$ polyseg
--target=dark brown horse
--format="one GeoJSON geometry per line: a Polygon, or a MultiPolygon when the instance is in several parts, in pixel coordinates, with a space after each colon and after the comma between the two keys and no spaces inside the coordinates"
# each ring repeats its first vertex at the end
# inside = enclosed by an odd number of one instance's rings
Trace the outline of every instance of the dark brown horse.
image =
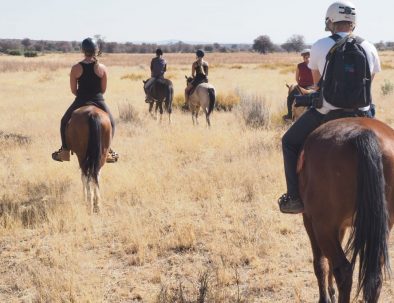
{"type": "Polygon", "coordinates": [[[67,145],[71,151],[77,155],[80,168],[81,168],[83,188],[85,199],[89,203],[88,207],[90,212],[99,212],[99,202],[100,198],[99,185],[99,176],[100,170],[105,163],[107,154],[111,143],[112,131],[110,120],[108,114],[99,108],[92,105],[88,105],[80,108],[74,111],[68,123],[66,131],[66,139],[67,145]]]}
{"type": "Polygon", "coordinates": [[[365,302],[378,302],[384,274],[390,271],[388,252],[388,236],[394,222],[394,130],[385,124],[376,120],[367,118],[343,118],[323,124],[309,136],[299,159],[299,171],[300,193],[305,206],[304,223],[312,245],[314,269],[318,282],[320,296],[319,303],[335,302],[334,277],[337,285],[339,303],[349,303],[352,284],[352,277],[357,257],[359,261],[359,272],[356,296],[362,291],[365,302]],[[347,245],[343,248],[342,243],[345,233],[349,227],[351,232],[347,245]]]}
{"type": "Polygon", "coordinates": [[[153,101],[149,103],[149,112],[151,116],[157,119],[157,112],[159,109],[160,115],[160,121],[162,120],[163,110],[163,103],[164,101],[166,111],[168,112],[169,123],[171,123],[172,104],[174,91],[172,82],[168,79],[162,79],[160,78],[155,80],[151,87],[149,92],[146,88],[146,83],[149,81],[143,81],[145,94],[150,96],[153,101]],[[152,111],[155,102],[156,103],[155,112],[155,116],[153,116],[152,111]]]}

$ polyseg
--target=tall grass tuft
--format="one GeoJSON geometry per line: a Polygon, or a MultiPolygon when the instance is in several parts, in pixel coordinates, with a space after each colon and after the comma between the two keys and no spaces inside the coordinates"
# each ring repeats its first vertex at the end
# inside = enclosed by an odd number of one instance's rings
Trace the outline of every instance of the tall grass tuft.
{"type": "Polygon", "coordinates": [[[119,79],[123,80],[127,80],[136,81],[142,80],[147,77],[146,76],[142,74],[133,73],[127,74],[126,74],[120,77],[122,78],[119,79]]]}
{"type": "Polygon", "coordinates": [[[256,95],[250,95],[241,93],[240,98],[240,102],[238,108],[238,112],[246,126],[254,128],[262,128],[266,129],[270,126],[271,120],[271,110],[269,106],[263,97],[256,95]]]}
{"type": "Polygon", "coordinates": [[[119,117],[122,122],[129,123],[139,124],[141,121],[140,117],[138,112],[132,104],[128,103],[124,103],[119,105],[118,106],[119,117]]]}
{"type": "Polygon", "coordinates": [[[240,95],[235,91],[231,92],[229,92],[225,94],[223,93],[218,93],[216,97],[216,109],[219,111],[232,111],[232,109],[240,103],[240,95]]]}
{"type": "Polygon", "coordinates": [[[381,85],[381,92],[383,96],[391,95],[393,93],[394,89],[394,84],[389,80],[385,79],[384,82],[385,83],[381,85]]]}

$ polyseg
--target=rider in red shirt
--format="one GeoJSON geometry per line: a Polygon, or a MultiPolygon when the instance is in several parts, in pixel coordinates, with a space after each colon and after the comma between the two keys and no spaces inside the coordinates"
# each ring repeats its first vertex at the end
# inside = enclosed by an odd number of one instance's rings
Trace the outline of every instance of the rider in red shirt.
{"type": "Polygon", "coordinates": [[[290,92],[287,98],[287,105],[288,113],[282,118],[286,120],[292,120],[292,105],[294,100],[294,96],[301,93],[299,87],[307,89],[313,86],[313,82],[312,73],[308,66],[310,55],[310,49],[305,49],[300,53],[303,58],[303,62],[297,65],[296,74],[296,81],[298,86],[290,92]]]}

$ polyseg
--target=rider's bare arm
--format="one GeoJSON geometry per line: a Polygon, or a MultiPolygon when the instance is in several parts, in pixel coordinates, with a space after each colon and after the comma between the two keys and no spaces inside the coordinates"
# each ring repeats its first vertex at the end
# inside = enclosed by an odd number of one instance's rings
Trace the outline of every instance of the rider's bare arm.
{"type": "Polygon", "coordinates": [[[82,71],[82,66],[78,63],[73,66],[70,73],[70,88],[72,93],[76,96],[77,94],[77,79],[82,75],[83,69],[82,71]]]}
{"type": "Polygon", "coordinates": [[[299,69],[297,66],[296,71],[296,81],[298,85],[299,83],[299,69]]]}
{"type": "Polygon", "coordinates": [[[204,70],[205,76],[208,76],[209,67],[208,63],[205,62],[204,66],[204,70]]]}
{"type": "Polygon", "coordinates": [[[192,65],[192,77],[194,78],[196,73],[196,69],[195,64],[194,62],[192,65]]]}
{"type": "Polygon", "coordinates": [[[317,90],[319,89],[317,85],[321,77],[321,75],[319,71],[320,70],[312,70],[312,74],[314,85],[315,86],[311,89],[317,90]]]}

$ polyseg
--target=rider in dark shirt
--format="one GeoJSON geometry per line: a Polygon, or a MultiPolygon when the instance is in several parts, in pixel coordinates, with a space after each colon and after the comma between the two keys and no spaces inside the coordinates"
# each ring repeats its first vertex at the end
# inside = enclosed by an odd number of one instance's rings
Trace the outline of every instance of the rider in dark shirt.
{"type": "Polygon", "coordinates": [[[167,68],[167,64],[166,60],[161,56],[163,56],[163,52],[159,47],[156,51],[156,57],[151,60],[150,71],[151,69],[151,77],[145,84],[146,100],[144,100],[148,103],[153,101],[151,97],[151,90],[152,86],[157,79],[164,79],[164,73],[166,72],[167,68]]]}
{"type": "MultiPolygon", "coordinates": [[[[103,93],[105,93],[107,84],[107,76],[106,67],[97,61],[96,54],[98,48],[96,44],[90,37],[82,41],[82,50],[85,56],[84,60],[73,66],[70,75],[70,85],[72,93],[76,96],[75,100],[70,106],[62,117],[60,130],[61,134],[62,145],[60,149],[52,154],[52,158],[57,161],[70,161],[70,152],[66,144],[66,138],[65,133],[67,124],[70,119],[73,112],[77,109],[88,104],[92,104],[108,113],[112,127],[112,136],[115,131],[115,124],[111,113],[107,105],[104,101],[103,93]]],[[[111,148],[107,157],[107,162],[116,162],[119,156],[111,148]]]]}

